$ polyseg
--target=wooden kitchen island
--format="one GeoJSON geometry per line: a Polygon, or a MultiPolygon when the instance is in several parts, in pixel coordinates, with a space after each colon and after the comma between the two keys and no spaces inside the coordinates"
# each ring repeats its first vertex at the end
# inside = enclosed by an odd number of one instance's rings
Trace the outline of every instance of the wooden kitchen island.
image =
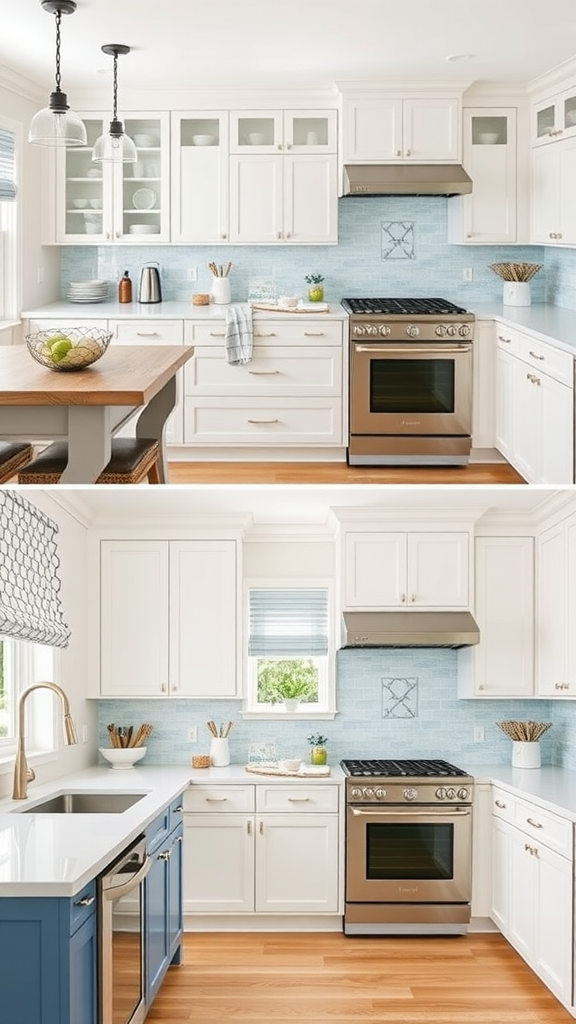
{"type": "Polygon", "coordinates": [[[36,363],[24,345],[0,347],[0,440],[66,441],[68,445],[68,462],[61,478],[61,484],[93,484],[110,459],[112,438],[133,416],[138,416],[135,430],[138,437],[158,439],[160,447],[159,473],[162,484],[168,482],[163,430],[176,402],[176,373],[195,352],[192,346],[111,346],[102,358],[91,366],[79,371],[53,371],[36,363]]]}

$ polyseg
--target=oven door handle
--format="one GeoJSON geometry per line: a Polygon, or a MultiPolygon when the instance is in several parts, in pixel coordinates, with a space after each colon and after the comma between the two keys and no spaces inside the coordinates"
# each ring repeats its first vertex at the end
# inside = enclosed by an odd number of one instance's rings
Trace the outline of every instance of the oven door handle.
{"type": "Polygon", "coordinates": [[[472,344],[468,343],[438,346],[414,347],[408,343],[400,347],[368,345],[354,343],[354,348],[356,352],[380,355],[400,354],[405,355],[409,353],[417,355],[428,354],[439,354],[462,353],[468,352],[472,350],[472,344]]]}
{"type": "Polygon", "coordinates": [[[408,808],[401,807],[369,809],[349,806],[349,809],[354,816],[383,817],[409,817],[413,818],[418,817],[452,817],[456,815],[467,816],[471,815],[471,808],[467,807],[435,808],[430,808],[426,810],[418,810],[412,807],[408,808]]]}
{"type": "Polygon", "coordinates": [[[151,869],[154,860],[149,856],[147,856],[140,869],[127,881],[124,884],[116,886],[102,886],[102,896],[104,900],[113,901],[119,899],[127,895],[140,885],[151,869]]]}

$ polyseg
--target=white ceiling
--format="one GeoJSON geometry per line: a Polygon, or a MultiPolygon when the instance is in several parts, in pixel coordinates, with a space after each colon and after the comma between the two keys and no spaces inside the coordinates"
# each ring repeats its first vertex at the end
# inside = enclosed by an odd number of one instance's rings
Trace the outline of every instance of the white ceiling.
{"type": "MultiPolygon", "coordinates": [[[[111,67],[111,58],[100,53],[102,43],[124,43],[134,50],[119,63],[119,108],[121,113],[123,91],[223,88],[325,88],[339,80],[426,79],[469,82],[487,79],[524,84],[572,57],[576,51],[576,20],[574,0],[290,0],[217,0],[79,0],[76,13],[62,18],[62,86],[74,107],[74,92],[110,85],[107,77],[94,78],[100,69],[111,67]],[[447,55],[472,54],[468,62],[446,62],[447,55]]],[[[50,90],[54,80],[54,16],[43,11],[39,0],[0,0],[0,63],[50,90]]]]}
{"type": "MultiPolygon", "coordinates": [[[[476,519],[493,512],[531,513],[560,493],[551,489],[524,486],[501,488],[483,487],[385,486],[278,486],[206,486],[135,487],[58,488],[50,491],[50,497],[74,510],[87,522],[122,521],[134,523],[141,518],[195,515],[206,516],[250,515],[257,524],[314,524],[326,522],[331,508],[375,508],[402,510],[402,518],[411,510],[461,510],[476,519]]],[[[26,496],[34,500],[33,492],[27,490],[26,496]]]]}

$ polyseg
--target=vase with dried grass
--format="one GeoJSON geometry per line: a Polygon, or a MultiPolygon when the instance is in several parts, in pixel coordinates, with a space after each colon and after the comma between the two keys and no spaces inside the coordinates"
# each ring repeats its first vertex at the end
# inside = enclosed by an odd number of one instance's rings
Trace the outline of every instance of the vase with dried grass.
{"type": "Polygon", "coordinates": [[[488,265],[491,270],[504,281],[503,292],[503,299],[504,305],[517,306],[527,306],[531,304],[530,280],[543,268],[540,264],[504,262],[488,265]]]}
{"type": "Polygon", "coordinates": [[[541,736],[552,726],[552,722],[542,722],[511,720],[496,723],[513,742],[512,759],[512,766],[519,768],[541,768],[541,753],[539,743],[541,736]]]}

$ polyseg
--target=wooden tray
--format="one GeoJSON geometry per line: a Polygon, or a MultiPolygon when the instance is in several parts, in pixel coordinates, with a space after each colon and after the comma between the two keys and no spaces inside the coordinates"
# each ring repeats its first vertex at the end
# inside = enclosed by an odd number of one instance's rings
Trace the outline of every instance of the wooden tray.
{"type": "Polygon", "coordinates": [[[260,310],[287,313],[296,313],[300,314],[317,313],[330,313],[329,305],[324,303],[319,303],[318,308],[314,308],[310,305],[305,307],[289,307],[271,303],[257,302],[253,301],[250,304],[254,310],[260,310]]]}
{"type": "Polygon", "coordinates": [[[259,765],[246,765],[245,770],[250,773],[262,775],[298,778],[306,778],[325,777],[331,775],[331,770],[330,766],[303,765],[297,772],[291,772],[280,768],[278,764],[270,763],[263,763],[259,765]]]}

